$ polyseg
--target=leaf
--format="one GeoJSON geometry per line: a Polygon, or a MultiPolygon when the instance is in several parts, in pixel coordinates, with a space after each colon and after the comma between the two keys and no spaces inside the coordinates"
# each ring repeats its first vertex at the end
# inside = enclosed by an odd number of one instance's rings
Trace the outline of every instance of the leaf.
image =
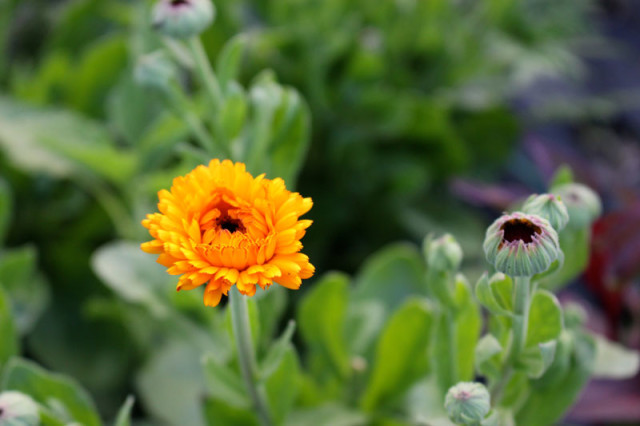
{"type": "Polygon", "coordinates": [[[554,425],[564,414],[567,409],[574,403],[582,389],[589,379],[595,358],[595,343],[592,337],[584,333],[572,332],[572,352],[569,371],[561,381],[552,387],[541,389],[533,389],[525,403],[516,415],[516,425],[521,426],[554,425]]]}
{"type": "Polygon", "coordinates": [[[205,356],[203,362],[208,388],[211,396],[220,401],[233,407],[238,408],[247,409],[251,407],[244,384],[240,376],[233,371],[229,365],[222,364],[213,357],[209,356],[205,356]]]}
{"type": "Polygon", "coordinates": [[[475,294],[479,302],[484,306],[491,312],[496,315],[502,315],[511,316],[512,313],[500,305],[494,295],[488,278],[487,273],[484,273],[478,281],[475,288],[475,294]]]}
{"type": "Polygon", "coordinates": [[[237,80],[242,58],[247,46],[247,37],[243,34],[239,34],[232,38],[226,43],[218,57],[216,67],[216,74],[223,89],[233,80],[237,80]]]}
{"type": "Polygon", "coordinates": [[[518,366],[524,369],[529,377],[534,378],[540,378],[547,370],[554,360],[557,342],[556,340],[552,340],[552,341],[541,343],[533,347],[526,348],[518,360],[518,366]]]}
{"type": "Polygon", "coordinates": [[[12,357],[19,354],[19,342],[12,315],[10,304],[6,294],[0,285],[0,368],[0,372],[7,361],[12,357]]]}
{"type": "Polygon", "coordinates": [[[552,364],[548,367],[542,376],[536,380],[532,380],[531,383],[532,387],[540,390],[555,386],[563,380],[569,371],[573,348],[573,339],[570,332],[564,329],[559,338],[558,337],[554,358],[552,364]]]}
{"type": "Polygon", "coordinates": [[[236,408],[214,398],[205,398],[204,403],[204,414],[207,426],[226,426],[230,425],[237,426],[258,426],[259,424],[255,415],[251,410],[236,408]]]}
{"type": "Polygon", "coordinates": [[[136,378],[136,386],[144,407],[153,417],[169,424],[185,424],[197,426],[205,425],[199,398],[206,393],[206,385],[200,360],[201,355],[198,349],[186,345],[181,341],[173,340],[155,350],[148,361],[139,372],[136,378]]]}
{"type": "Polygon", "coordinates": [[[457,304],[457,310],[455,314],[456,332],[456,358],[457,365],[458,381],[469,381],[473,379],[474,375],[474,350],[480,335],[482,323],[479,306],[475,302],[471,294],[470,286],[462,274],[458,274],[455,283],[456,284],[454,298],[457,304]]]}
{"type": "Polygon", "coordinates": [[[263,348],[267,349],[273,340],[276,332],[281,322],[282,315],[287,307],[288,293],[286,288],[279,286],[273,286],[266,290],[258,289],[254,298],[256,301],[258,309],[258,319],[260,326],[261,338],[256,350],[260,351],[263,348]]]}
{"type": "Polygon", "coordinates": [[[526,343],[527,347],[557,339],[560,335],[563,329],[563,316],[561,307],[556,297],[551,293],[545,290],[537,290],[533,296],[529,314],[528,329],[526,343]]]}
{"type": "Polygon", "coordinates": [[[35,248],[31,246],[23,246],[3,253],[0,257],[0,284],[4,289],[10,302],[14,323],[19,334],[24,335],[30,332],[43,313],[48,304],[50,298],[49,289],[43,278],[37,271],[37,254],[35,248]]]}
{"type": "Polygon", "coordinates": [[[64,177],[75,176],[87,178],[87,171],[116,183],[124,183],[129,181],[136,167],[136,159],[132,152],[115,149],[107,130],[100,124],[77,115],[71,112],[58,109],[39,109],[17,103],[7,98],[0,97],[0,146],[14,165],[30,173],[45,173],[55,177],[64,177]]]}
{"type": "Polygon", "coordinates": [[[299,364],[298,357],[293,346],[289,343],[285,349],[282,361],[275,372],[266,380],[265,386],[271,414],[276,424],[282,424],[292,408],[298,392],[299,374],[300,369],[299,364]]]}
{"type": "Polygon", "coordinates": [[[354,301],[353,298],[348,308],[345,330],[345,335],[347,343],[349,347],[349,353],[353,355],[366,355],[383,327],[386,316],[382,303],[374,301],[354,301]]]}
{"type": "Polygon", "coordinates": [[[52,410],[59,416],[64,415],[67,422],[76,422],[88,426],[101,425],[94,403],[89,395],[80,385],[70,378],[61,375],[48,372],[34,363],[20,358],[14,358],[5,366],[2,378],[2,390],[15,390],[27,394],[36,401],[52,410]]]}
{"type": "Polygon", "coordinates": [[[0,178],[0,244],[2,244],[6,238],[9,226],[11,220],[13,205],[12,198],[10,189],[8,185],[4,179],[0,178]]]}
{"type": "Polygon", "coordinates": [[[496,378],[499,374],[499,357],[496,356],[501,353],[503,349],[501,345],[495,337],[491,334],[487,334],[478,341],[475,350],[475,367],[480,373],[490,378],[496,378]]]}
{"type": "Polygon", "coordinates": [[[148,308],[156,315],[165,315],[167,307],[161,296],[170,286],[166,285],[171,278],[166,273],[163,267],[155,262],[154,257],[142,251],[137,244],[123,241],[115,241],[101,247],[93,254],[91,261],[92,268],[98,277],[113,291],[124,300],[133,303],[138,303],[148,308]]]}
{"type": "Polygon", "coordinates": [[[295,330],[295,321],[291,320],[290,319],[285,330],[277,341],[273,343],[261,364],[260,373],[261,379],[266,379],[274,373],[282,361],[287,349],[289,346],[295,330]]]}
{"type": "Polygon", "coordinates": [[[382,249],[368,258],[355,278],[355,287],[353,298],[362,301],[370,300],[383,303],[386,313],[392,312],[400,306],[409,296],[428,294],[425,279],[425,269],[421,255],[415,246],[407,244],[393,244],[382,249]]]}
{"type": "Polygon", "coordinates": [[[346,316],[348,276],[337,273],[328,273],[309,290],[299,305],[297,317],[302,337],[309,346],[311,351],[321,354],[328,360],[337,374],[346,378],[348,370],[348,353],[344,335],[344,325],[346,316]]]}
{"type": "Polygon", "coordinates": [[[245,126],[248,113],[248,102],[244,91],[241,86],[235,84],[231,84],[223,104],[220,110],[218,120],[218,125],[225,139],[232,143],[241,136],[241,133],[245,126]]]}
{"type": "Polygon", "coordinates": [[[549,184],[550,192],[553,192],[553,189],[562,185],[572,183],[574,182],[574,178],[572,169],[567,165],[563,164],[556,170],[549,184]]]}
{"type": "Polygon", "coordinates": [[[426,364],[433,320],[433,316],[429,307],[423,300],[412,299],[408,301],[393,314],[384,328],[377,344],[374,363],[370,378],[360,404],[367,411],[372,411],[377,407],[403,394],[411,383],[417,380],[426,370],[426,364]]]}
{"type": "Polygon", "coordinates": [[[595,335],[596,349],[596,355],[593,373],[593,378],[610,379],[627,379],[635,376],[638,372],[640,368],[640,352],[628,349],[618,343],[610,341],[603,337],[595,335]]]}
{"type": "Polygon", "coordinates": [[[133,395],[129,395],[119,410],[115,421],[113,426],[131,426],[131,412],[135,402],[135,398],[133,395]]]}
{"type": "Polygon", "coordinates": [[[332,402],[316,407],[299,410],[294,411],[287,419],[285,426],[361,426],[367,424],[367,419],[364,414],[351,408],[332,402]]]}

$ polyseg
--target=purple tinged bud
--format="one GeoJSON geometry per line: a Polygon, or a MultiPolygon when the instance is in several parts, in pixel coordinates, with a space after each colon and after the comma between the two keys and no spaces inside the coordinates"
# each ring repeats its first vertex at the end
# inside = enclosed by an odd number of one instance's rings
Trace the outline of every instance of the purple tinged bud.
{"type": "Polygon", "coordinates": [[[198,35],[204,31],[213,21],[215,17],[215,8],[211,0],[159,0],[153,8],[152,17],[153,27],[161,33],[169,37],[180,39],[187,39],[198,35]]]}

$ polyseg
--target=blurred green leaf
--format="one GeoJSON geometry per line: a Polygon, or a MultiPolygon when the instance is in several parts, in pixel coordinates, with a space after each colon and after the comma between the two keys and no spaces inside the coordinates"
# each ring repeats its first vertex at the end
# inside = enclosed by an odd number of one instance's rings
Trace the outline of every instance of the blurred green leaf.
{"type": "Polygon", "coordinates": [[[574,178],[572,169],[568,165],[564,164],[558,168],[555,172],[549,184],[550,191],[553,192],[554,188],[562,185],[574,182],[574,178]]]}
{"type": "Polygon", "coordinates": [[[499,367],[499,359],[498,355],[502,352],[503,348],[502,346],[494,336],[490,334],[485,334],[478,342],[475,349],[475,366],[478,371],[489,378],[494,379],[500,374],[499,367]]]}
{"type": "Polygon", "coordinates": [[[19,104],[7,98],[0,98],[0,145],[14,165],[32,173],[45,173],[56,177],[81,176],[87,172],[91,172],[117,183],[129,182],[136,165],[136,160],[132,153],[114,148],[106,129],[99,124],[67,111],[56,109],[39,109],[19,104]]]}
{"type": "Polygon", "coordinates": [[[20,391],[30,396],[39,403],[47,407],[63,420],[67,422],[75,422],[89,426],[101,424],[95,405],[88,393],[77,383],[68,377],[48,372],[34,363],[20,358],[13,358],[5,367],[2,377],[2,389],[20,391]]]}
{"type": "Polygon", "coordinates": [[[428,363],[428,349],[431,336],[433,321],[433,315],[425,300],[407,300],[391,317],[382,332],[377,344],[374,364],[367,387],[362,397],[361,404],[366,411],[371,411],[401,395],[406,391],[409,385],[418,379],[426,372],[428,363]]]}
{"type": "Polygon", "coordinates": [[[571,334],[568,330],[563,330],[560,336],[557,340],[556,348],[554,358],[552,363],[546,370],[543,375],[539,379],[531,381],[531,385],[536,389],[543,389],[555,386],[563,380],[569,371],[573,348],[573,339],[571,334]]]}
{"type": "Polygon", "coordinates": [[[5,292],[0,286],[0,342],[3,342],[0,346],[0,372],[7,361],[12,357],[19,354],[19,342],[18,337],[12,316],[10,304],[5,292]]]}
{"type": "Polygon", "coordinates": [[[238,76],[238,72],[241,64],[242,58],[247,46],[247,39],[245,35],[239,34],[229,40],[223,48],[218,57],[216,67],[216,74],[223,89],[227,88],[228,84],[233,80],[237,80],[238,76]]]}
{"type": "Polygon", "coordinates": [[[247,97],[242,87],[236,84],[231,84],[228,90],[225,101],[219,113],[218,120],[218,124],[222,133],[227,141],[231,142],[233,146],[237,144],[236,139],[240,137],[246,123],[249,107],[247,97]]]}
{"type": "Polygon", "coordinates": [[[281,363],[288,347],[290,346],[291,339],[295,330],[295,321],[291,320],[288,323],[286,328],[278,340],[273,343],[262,361],[260,368],[260,377],[263,379],[267,379],[277,370],[281,363]]]}
{"type": "Polygon", "coordinates": [[[129,395],[119,410],[115,421],[113,426],[131,426],[131,412],[133,408],[135,402],[135,398],[131,395],[129,395]]]}
{"type": "Polygon", "coordinates": [[[207,426],[226,426],[230,425],[239,426],[258,426],[259,424],[256,417],[252,411],[245,409],[239,409],[222,401],[212,398],[205,398],[204,403],[204,414],[207,426]]]}
{"type": "Polygon", "coordinates": [[[635,376],[638,372],[640,368],[640,352],[628,349],[618,343],[610,341],[603,337],[597,335],[594,336],[596,344],[596,355],[593,373],[593,378],[616,379],[627,379],[635,376]]]}
{"type": "Polygon", "coordinates": [[[137,387],[142,403],[152,416],[169,424],[185,424],[200,426],[205,424],[201,407],[201,398],[206,392],[206,384],[202,369],[201,354],[199,350],[180,341],[175,340],[155,349],[146,365],[139,372],[136,379],[137,387]]]}
{"type": "Polygon", "coordinates": [[[346,378],[349,367],[348,360],[348,352],[344,334],[344,328],[347,304],[349,279],[346,275],[335,273],[330,273],[323,276],[307,293],[298,306],[297,319],[300,329],[301,335],[311,351],[326,358],[338,375],[346,378]]]}
{"type": "Polygon", "coordinates": [[[281,322],[283,314],[287,308],[288,294],[286,289],[278,285],[275,285],[265,290],[258,289],[255,297],[258,309],[258,321],[260,325],[261,339],[257,348],[258,352],[268,347],[274,338],[278,327],[281,322]]]}
{"type": "Polygon", "coordinates": [[[540,378],[547,370],[554,360],[556,350],[557,342],[555,339],[547,342],[536,344],[538,345],[526,348],[521,355],[518,361],[519,366],[524,368],[530,378],[540,378]]]}
{"type": "Polygon", "coordinates": [[[211,395],[217,400],[222,401],[232,407],[246,409],[251,408],[251,403],[248,399],[244,384],[241,377],[233,371],[230,365],[222,364],[213,357],[209,356],[205,356],[203,363],[209,391],[211,395]]]}
{"type": "Polygon", "coordinates": [[[321,406],[295,411],[288,417],[285,426],[361,426],[367,424],[367,418],[360,412],[336,403],[330,403],[321,406]]]}
{"type": "Polygon", "coordinates": [[[475,294],[479,302],[484,306],[492,313],[496,315],[502,315],[511,316],[512,312],[502,307],[497,300],[494,294],[488,278],[487,273],[484,273],[478,281],[475,288],[475,294]]]}
{"type": "Polygon", "coordinates": [[[589,379],[593,366],[596,348],[593,338],[583,333],[578,332],[572,334],[573,348],[569,370],[563,379],[552,387],[541,389],[533,389],[529,397],[516,415],[516,425],[531,426],[553,424],[560,419],[568,408],[574,403],[580,392],[589,379]]]}
{"type": "Polygon", "coordinates": [[[406,298],[412,295],[427,295],[427,289],[425,281],[425,269],[421,255],[415,246],[401,243],[387,246],[374,254],[366,260],[355,279],[355,289],[352,297],[360,301],[371,300],[383,303],[387,313],[392,312],[404,302],[406,298]]]}
{"type": "Polygon", "coordinates": [[[537,290],[533,296],[529,314],[528,330],[526,342],[526,346],[533,346],[556,339],[559,337],[563,329],[563,318],[562,309],[556,297],[551,293],[545,290],[537,290]]]}
{"type": "Polygon", "coordinates": [[[49,303],[50,293],[47,284],[37,270],[37,254],[34,247],[26,246],[2,252],[0,256],[0,285],[4,288],[11,306],[14,321],[18,332],[23,335],[30,331],[35,325],[49,303]]]}
{"type": "Polygon", "coordinates": [[[12,216],[13,203],[11,191],[6,181],[0,178],[0,245],[4,242],[12,216]]]}
{"type": "Polygon", "coordinates": [[[166,313],[167,306],[161,295],[167,293],[168,283],[172,279],[167,275],[162,266],[156,263],[153,257],[143,252],[137,244],[123,241],[116,241],[101,247],[93,254],[91,262],[94,272],[112,290],[120,297],[128,302],[142,304],[158,315],[162,315],[166,313]]]}
{"type": "Polygon", "coordinates": [[[359,301],[352,298],[348,307],[345,334],[346,340],[349,347],[349,353],[353,355],[367,355],[370,348],[379,334],[384,324],[386,316],[384,307],[381,302],[373,301],[359,301]]]}
{"type": "Polygon", "coordinates": [[[287,417],[292,408],[298,392],[299,374],[300,367],[298,357],[295,350],[289,342],[285,348],[282,360],[275,372],[270,375],[266,381],[265,386],[271,414],[274,420],[275,424],[282,424],[287,417]]]}

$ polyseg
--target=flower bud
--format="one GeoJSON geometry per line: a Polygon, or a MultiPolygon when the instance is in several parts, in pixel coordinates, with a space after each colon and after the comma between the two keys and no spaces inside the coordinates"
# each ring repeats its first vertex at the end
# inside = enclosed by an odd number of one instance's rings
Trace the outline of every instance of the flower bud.
{"type": "Polygon", "coordinates": [[[35,426],[39,425],[39,414],[38,407],[34,401],[28,396],[19,392],[13,391],[7,391],[0,394],[0,425],[14,425],[35,426]]]}
{"type": "Polygon", "coordinates": [[[487,230],[483,247],[488,261],[494,265],[497,271],[502,272],[512,277],[519,276],[531,276],[546,271],[552,263],[560,254],[560,250],[557,233],[547,220],[539,216],[516,212],[511,214],[506,214],[497,219],[487,230]]]}
{"type": "Polygon", "coordinates": [[[153,27],[163,34],[169,37],[181,39],[187,39],[198,35],[204,31],[213,21],[215,16],[215,8],[211,0],[161,0],[153,7],[152,17],[153,27]]]}
{"type": "Polygon", "coordinates": [[[550,194],[536,195],[531,195],[522,208],[525,213],[538,215],[548,220],[552,227],[557,231],[563,230],[569,220],[569,215],[566,207],[558,195],[550,194]]]}
{"type": "Polygon", "coordinates": [[[602,208],[600,199],[596,193],[588,187],[584,185],[575,183],[569,183],[553,188],[553,192],[560,197],[567,208],[570,219],[569,224],[570,228],[578,229],[587,227],[601,214],[602,208]]]}
{"type": "Polygon", "coordinates": [[[170,82],[176,75],[176,71],[174,65],[166,56],[163,51],[155,51],[139,58],[134,71],[134,79],[142,86],[158,89],[165,89],[169,86],[170,82]]]}
{"type": "Polygon", "coordinates": [[[461,425],[478,425],[487,415],[490,411],[490,396],[485,386],[479,383],[469,382],[461,382],[450,388],[445,398],[445,408],[450,419],[455,423],[461,425]]]}
{"type": "Polygon", "coordinates": [[[425,248],[428,267],[440,271],[457,271],[459,268],[462,261],[463,255],[462,249],[454,237],[449,234],[446,234],[439,238],[426,241],[425,248]]]}

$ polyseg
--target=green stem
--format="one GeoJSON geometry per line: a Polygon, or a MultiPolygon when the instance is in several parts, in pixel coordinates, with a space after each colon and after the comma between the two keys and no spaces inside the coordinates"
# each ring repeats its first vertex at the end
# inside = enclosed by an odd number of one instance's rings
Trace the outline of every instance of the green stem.
{"type": "Polygon", "coordinates": [[[239,363],[241,368],[243,378],[260,421],[263,426],[270,426],[274,423],[272,423],[265,397],[263,393],[256,382],[257,374],[257,369],[251,334],[246,297],[241,294],[235,286],[231,290],[229,294],[233,333],[236,343],[239,363]]]}
{"type": "Polygon", "coordinates": [[[197,36],[188,40],[188,45],[192,53],[196,68],[197,73],[209,96],[210,101],[212,105],[214,114],[220,109],[223,101],[223,97],[221,87],[213,70],[207,56],[201,41],[197,36]]]}
{"type": "Polygon", "coordinates": [[[514,295],[514,315],[512,321],[512,327],[513,337],[512,342],[507,360],[509,363],[514,364],[524,348],[528,327],[528,320],[530,300],[530,277],[514,277],[514,284],[515,288],[514,295]]]}

